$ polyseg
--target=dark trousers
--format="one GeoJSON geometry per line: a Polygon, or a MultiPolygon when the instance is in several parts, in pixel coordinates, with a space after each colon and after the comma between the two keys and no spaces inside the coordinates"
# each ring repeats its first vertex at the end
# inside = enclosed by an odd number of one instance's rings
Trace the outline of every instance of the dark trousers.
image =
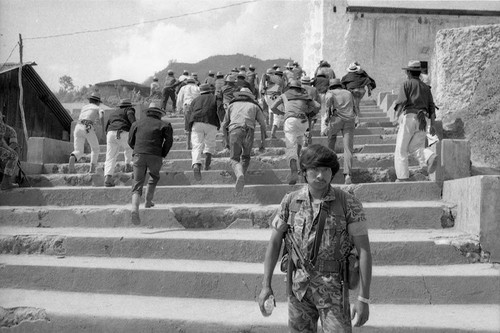
{"type": "Polygon", "coordinates": [[[162,166],[162,162],[163,158],[159,156],[147,154],[134,154],[133,159],[133,171],[134,181],[132,187],[132,193],[136,193],[142,196],[143,188],[146,176],[146,173],[149,169],[149,177],[148,186],[156,186],[160,178],[160,170],[162,166]]]}
{"type": "Polygon", "coordinates": [[[172,101],[172,106],[174,113],[176,109],[176,97],[175,90],[172,88],[164,88],[163,93],[163,98],[162,107],[165,111],[166,110],[166,106],[169,99],[173,100],[172,101]]]}
{"type": "Polygon", "coordinates": [[[243,166],[248,166],[250,160],[250,156],[253,145],[254,139],[254,129],[246,127],[247,128],[240,127],[231,130],[229,134],[230,157],[230,161],[231,165],[241,162],[243,166]]]}

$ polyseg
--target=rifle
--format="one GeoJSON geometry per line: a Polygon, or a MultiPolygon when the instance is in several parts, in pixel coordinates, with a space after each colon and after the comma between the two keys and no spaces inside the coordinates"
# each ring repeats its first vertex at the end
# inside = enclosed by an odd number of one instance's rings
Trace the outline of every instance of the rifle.
{"type": "MultiPolygon", "coordinates": [[[[313,271],[314,267],[310,259],[305,258],[303,255],[299,245],[296,240],[293,234],[293,226],[289,226],[288,230],[285,235],[285,241],[287,253],[289,257],[288,259],[290,264],[290,258],[293,263],[295,267],[303,269],[305,274],[308,279],[309,277],[309,272],[313,271]]],[[[287,274],[288,272],[291,270],[287,270],[287,274]]]]}

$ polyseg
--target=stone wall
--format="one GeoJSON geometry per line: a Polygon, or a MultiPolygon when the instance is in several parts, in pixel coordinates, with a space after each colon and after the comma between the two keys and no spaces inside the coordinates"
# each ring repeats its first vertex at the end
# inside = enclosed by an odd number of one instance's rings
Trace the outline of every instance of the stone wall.
{"type": "Polygon", "coordinates": [[[362,66],[377,82],[377,88],[375,92],[397,90],[399,86],[406,78],[405,73],[400,69],[413,59],[429,62],[432,80],[434,70],[431,62],[434,52],[436,32],[443,29],[475,25],[494,24],[500,23],[500,17],[400,14],[378,13],[356,13],[346,12],[347,0],[311,0],[310,12],[312,29],[307,30],[304,42],[304,69],[309,73],[313,72],[320,60],[324,59],[330,62],[337,76],[345,75],[348,64],[356,60],[360,62],[362,66]],[[322,42],[317,41],[321,35],[322,42]]]}
{"type": "Polygon", "coordinates": [[[437,33],[435,45],[434,69],[432,73],[432,84],[435,88],[434,93],[435,103],[441,108],[437,113],[438,119],[444,118],[444,125],[454,119],[453,114],[468,106],[485,69],[500,58],[500,24],[494,25],[473,26],[469,27],[441,30],[437,33]]]}

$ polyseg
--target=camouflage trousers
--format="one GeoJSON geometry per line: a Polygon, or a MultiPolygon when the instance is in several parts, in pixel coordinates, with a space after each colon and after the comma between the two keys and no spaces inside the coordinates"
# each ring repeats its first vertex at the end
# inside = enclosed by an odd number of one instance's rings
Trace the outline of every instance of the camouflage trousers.
{"type": "Polygon", "coordinates": [[[350,316],[344,314],[342,302],[341,292],[333,294],[329,293],[319,298],[314,296],[318,291],[314,293],[309,287],[308,289],[300,302],[293,294],[288,297],[288,308],[289,320],[288,325],[291,333],[314,333],[318,332],[318,319],[320,319],[323,333],[352,333],[350,316]]]}
{"type": "Polygon", "coordinates": [[[14,172],[17,165],[18,157],[17,153],[13,152],[12,151],[2,147],[0,149],[0,160],[5,166],[3,173],[8,176],[14,176],[14,172]]]}

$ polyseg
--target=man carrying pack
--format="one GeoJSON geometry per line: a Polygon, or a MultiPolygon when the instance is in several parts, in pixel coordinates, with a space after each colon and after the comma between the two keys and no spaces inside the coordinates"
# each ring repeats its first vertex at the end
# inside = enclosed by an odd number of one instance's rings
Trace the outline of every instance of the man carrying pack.
{"type": "Polygon", "coordinates": [[[91,156],[89,173],[95,173],[97,166],[98,158],[100,150],[99,144],[95,129],[98,120],[104,132],[104,110],[99,107],[101,100],[99,94],[93,91],[89,98],[89,104],[83,106],[73,133],[74,137],[74,150],[71,152],[69,160],[69,173],[76,173],[75,164],[84,154],[84,145],[86,140],[88,141],[91,148],[91,156]]]}
{"type": "Polygon", "coordinates": [[[172,102],[172,112],[176,114],[176,87],[181,83],[174,77],[174,73],[172,70],[168,70],[166,79],[165,80],[163,91],[162,93],[163,97],[162,107],[165,111],[166,109],[167,103],[170,98],[172,102]]]}
{"type": "Polygon", "coordinates": [[[278,115],[284,115],[284,127],[286,150],[285,154],[289,162],[290,170],[289,185],[295,185],[298,180],[298,171],[297,164],[304,141],[304,136],[309,124],[308,118],[315,115],[320,110],[320,104],[312,99],[302,87],[300,81],[296,80],[292,80],[289,85],[289,89],[277,98],[271,106],[271,111],[278,115]],[[279,110],[282,104],[284,111],[279,110]]]}
{"type": "Polygon", "coordinates": [[[299,253],[293,249],[288,255],[287,269],[289,330],[293,333],[318,332],[318,319],[321,319],[323,333],[343,332],[352,333],[351,320],[355,319],[353,324],[358,327],[364,325],[369,317],[369,306],[372,260],[365,216],[361,202],[352,195],[329,184],[339,169],[337,157],[333,151],[321,145],[315,144],[305,149],[300,159],[300,167],[307,183],[302,189],[286,194],[281,203],[281,207],[271,224],[272,231],[265,257],[264,268],[263,287],[258,298],[259,307],[264,317],[270,314],[265,311],[264,303],[274,293],[271,284],[273,274],[285,235],[299,245],[299,253]],[[359,293],[351,313],[349,302],[349,288],[353,288],[346,273],[351,270],[347,267],[355,261],[352,252],[354,247],[359,255],[359,293]],[[305,263],[299,260],[297,254],[304,258],[305,263]]]}
{"type": "Polygon", "coordinates": [[[359,121],[359,110],[354,100],[354,95],[349,91],[343,88],[339,78],[330,80],[330,89],[326,95],[326,102],[327,114],[325,126],[329,127],[328,136],[328,146],[331,150],[335,151],[337,135],[341,131],[343,138],[344,163],[343,169],[345,184],[352,184],[351,174],[354,149],[354,131],[359,121]]]}
{"type": "Polygon", "coordinates": [[[133,150],[133,175],[131,220],[134,225],[140,224],[139,209],[142,194],[147,170],[150,176],[147,187],[146,196],[145,208],[149,208],[154,206],[153,199],[156,186],[160,178],[160,170],[162,166],[162,160],[166,157],[172,146],[173,142],[173,130],[171,124],[161,120],[161,117],[166,115],[166,112],[160,108],[160,104],[155,103],[151,103],[146,111],[146,116],[132,124],[129,137],[128,144],[133,150]]]}
{"type": "Polygon", "coordinates": [[[245,175],[249,166],[250,160],[250,156],[254,141],[254,133],[257,121],[259,122],[261,131],[261,144],[260,148],[264,149],[266,134],[266,122],[262,110],[249,89],[243,88],[240,92],[235,92],[233,100],[229,103],[222,126],[223,130],[229,132],[230,159],[230,163],[234,171],[236,178],[236,192],[241,192],[245,184],[245,175]]]}
{"type": "Polygon", "coordinates": [[[200,87],[200,95],[193,100],[190,107],[190,115],[189,126],[192,137],[192,167],[194,174],[195,180],[201,180],[201,169],[202,153],[205,153],[205,170],[209,170],[211,162],[212,156],[215,152],[216,148],[216,138],[217,132],[220,127],[220,121],[217,113],[218,107],[217,99],[213,94],[209,84],[202,84],[200,87]]]}
{"type": "Polygon", "coordinates": [[[394,161],[397,179],[396,182],[409,181],[408,154],[415,154],[419,162],[420,166],[427,166],[427,170],[429,174],[433,173],[437,166],[437,155],[430,149],[425,147],[426,132],[429,121],[430,125],[429,131],[431,135],[435,135],[435,107],[432,94],[428,85],[420,80],[420,74],[422,69],[419,61],[410,61],[407,67],[403,68],[407,72],[408,80],[404,82],[399,91],[397,99],[395,102],[396,119],[399,119],[399,127],[397,135],[394,161]]]}
{"type": "Polygon", "coordinates": [[[128,144],[129,132],[132,124],[136,121],[135,114],[135,110],[132,106],[130,99],[121,99],[118,110],[113,111],[110,115],[105,129],[107,133],[106,138],[107,147],[106,152],[106,157],[104,171],[105,176],[104,187],[114,187],[113,177],[120,146],[124,149],[125,172],[131,172],[132,168],[131,164],[132,160],[132,150],[128,144]]]}

